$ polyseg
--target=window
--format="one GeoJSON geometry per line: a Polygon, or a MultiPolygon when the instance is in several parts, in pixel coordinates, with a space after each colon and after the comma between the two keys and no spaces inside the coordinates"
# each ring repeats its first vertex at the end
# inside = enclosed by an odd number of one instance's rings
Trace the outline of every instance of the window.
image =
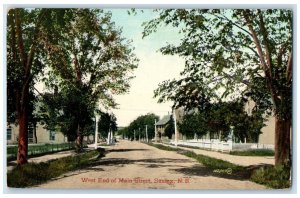
{"type": "Polygon", "coordinates": [[[11,140],[12,138],[12,129],[11,128],[7,128],[7,140],[11,140]]]}
{"type": "Polygon", "coordinates": [[[54,141],[55,139],[55,131],[49,131],[49,139],[50,141],[54,141]]]}

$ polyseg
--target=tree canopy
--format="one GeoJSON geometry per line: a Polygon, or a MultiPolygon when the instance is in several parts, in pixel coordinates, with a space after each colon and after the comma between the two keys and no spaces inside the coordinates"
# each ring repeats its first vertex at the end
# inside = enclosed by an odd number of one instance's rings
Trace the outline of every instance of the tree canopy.
{"type": "Polygon", "coordinates": [[[67,128],[72,133],[77,135],[77,142],[78,146],[82,145],[82,134],[86,127],[91,126],[87,123],[92,123],[95,111],[99,103],[106,108],[113,108],[117,106],[113,98],[113,95],[125,93],[129,87],[129,80],[134,77],[130,72],[137,67],[137,60],[133,54],[130,42],[121,37],[121,30],[117,28],[111,20],[111,13],[96,9],[74,9],[73,12],[76,17],[73,19],[71,25],[66,27],[67,31],[59,38],[54,42],[49,42],[49,46],[47,63],[52,66],[46,74],[50,77],[45,79],[46,84],[49,89],[58,88],[57,94],[61,95],[64,105],[56,108],[60,108],[63,118],[70,123],[67,127],[64,122],[57,122],[62,123],[61,128],[67,128]]]}
{"type": "Polygon", "coordinates": [[[77,143],[79,150],[82,145],[82,136],[93,123],[92,117],[100,102],[106,109],[117,105],[112,97],[116,94],[125,93],[130,86],[129,82],[133,77],[132,72],[137,66],[138,61],[132,51],[131,42],[121,36],[121,29],[116,27],[111,20],[111,13],[98,9],[21,9],[17,8],[10,10],[8,14],[7,43],[8,76],[7,80],[8,100],[8,118],[16,117],[19,124],[19,137],[18,165],[26,163],[28,143],[27,139],[28,117],[31,113],[28,105],[32,102],[29,94],[34,92],[36,83],[43,80],[48,91],[42,97],[44,103],[49,106],[43,110],[50,110],[43,115],[54,116],[46,122],[48,128],[59,128],[67,133],[69,137],[73,136],[77,138],[77,143]]]}
{"type": "Polygon", "coordinates": [[[179,125],[180,132],[184,135],[189,138],[193,138],[196,133],[199,138],[209,134],[210,138],[219,138],[222,140],[226,140],[230,133],[231,127],[233,127],[235,140],[244,142],[245,138],[246,138],[248,142],[257,142],[259,134],[261,133],[261,129],[264,125],[264,119],[262,114],[253,114],[249,115],[244,108],[245,105],[243,101],[235,101],[231,102],[225,102],[211,103],[209,108],[195,111],[191,111],[184,115],[182,121],[179,125]]]}
{"type": "Polygon", "coordinates": [[[101,137],[107,137],[109,130],[111,130],[113,132],[117,131],[118,128],[116,120],[117,122],[117,120],[114,114],[105,113],[101,113],[100,117],[98,121],[98,129],[101,135],[101,137]]]}
{"type": "Polygon", "coordinates": [[[57,38],[59,33],[63,32],[65,24],[71,21],[69,20],[62,20],[61,16],[64,11],[60,9],[29,9],[13,8],[15,9],[10,9],[7,15],[7,90],[8,118],[11,123],[14,119],[19,125],[17,164],[21,165],[27,162],[28,136],[27,132],[29,121],[29,117],[32,117],[33,110],[30,106],[33,105],[34,86],[39,79],[46,66],[47,52],[47,46],[45,41],[51,38],[57,38]]]}
{"type": "Polygon", "coordinates": [[[149,113],[145,115],[142,115],[138,117],[130,123],[128,127],[126,127],[122,130],[125,134],[124,135],[130,139],[133,139],[135,134],[135,139],[138,139],[140,135],[141,138],[146,138],[146,126],[147,124],[147,128],[148,138],[149,140],[155,137],[155,127],[154,129],[155,120],[159,120],[159,116],[156,115],[152,113],[149,113]]]}
{"type": "Polygon", "coordinates": [[[158,9],[158,17],[144,24],[144,36],[151,34],[162,24],[183,28],[179,31],[184,35],[179,45],[167,45],[160,49],[163,54],[170,55],[179,55],[185,59],[185,67],[181,74],[182,78],[178,80],[167,80],[161,83],[155,91],[155,96],[159,97],[159,102],[170,100],[174,101],[174,106],[183,106],[189,108],[196,108],[208,98],[212,101],[226,101],[244,97],[254,100],[256,107],[253,109],[264,111],[272,111],[276,117],[275,153],[276,165],[288,159],[290,154],[290,132],[292,108],[292,11],[284,9],[170,9],[162,10],[158,9]]]}

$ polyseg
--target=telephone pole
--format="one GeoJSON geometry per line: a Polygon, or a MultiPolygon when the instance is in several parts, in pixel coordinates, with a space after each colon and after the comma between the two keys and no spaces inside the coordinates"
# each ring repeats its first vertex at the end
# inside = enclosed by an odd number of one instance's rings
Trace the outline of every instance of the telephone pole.
{"type": "Polygon", "coordinates": [[[148,138],[147,125],[146,126],[146,141],[148,144],[148,138]]]}
{"type": "Polygon", "coordinates": [[[176,121],[176,117],[175,108],[174,110],[174,114],[173,112],[174,116],[174,122],[175,136],[175,146],[177,146],[178,142],[178,134],[176,121]]]}

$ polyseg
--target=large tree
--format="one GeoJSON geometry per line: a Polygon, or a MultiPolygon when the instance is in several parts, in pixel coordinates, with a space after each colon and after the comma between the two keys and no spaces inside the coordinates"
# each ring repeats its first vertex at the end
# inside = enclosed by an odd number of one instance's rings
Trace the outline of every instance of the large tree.
{"type": "MultiPolygon", "coordinates": [[[[68,9],[67,14],[71,10],[76,17],[72,18],[70,24],[66,24],[66,31],[54,41],[49,40],[47,45],[49,46],[47,63],[52,66],[48,73],[49,78],[46,79],[46,84],[48,88],[58,87],[58,95],[62,95],[68,103],[61,107],[62,117],[69,120],[71,128],[70,134],[76,132],[76,139],[77,151],[82,150],[83,133],[85,129],[92,120],[94,112],[99,104],[99,103],[106,108],[116,107],[117,105],[114,100],[113,95],[121,94],[126,92],[130,86],[129,81],[133,77],[131,72],[137,67],[137,60],[132,51],[131,43],[121,36],[121,30],[115,26],[111,19],[111,13],[98,9],[68,9]]],[[[65,128],[65,125],[60,126],[65,128]]]]}
{"type": "Polygon", "coordinates": [[[247,96],[256,99],[256,109],[261,107],[272,110],[276,118],[275,129],[275,164],[281,164],[290,159],[290,138],[292,107],[292,16],[291,10],[281,9],[269,9],[265,10],[257,9],[168,9],[164,10],[155,10],[159,12],[158,17],[145,24],[144,37],[155,31],[161,23],[181,28],[182,40],[178,46],[168,45],[160,50],[165,54],[172,55],[176,54],[185,58],[186,63],[181,80],[169,80],[161,83],[155,94],[160,96],[161,101],[170,99],[174,101],[176,106],[182,103],[201,102],[203,94],[228,100],[237,98],[241,96],[247,96]],[[177,97],[178,93],[185,94],[185,97],[177,97]]]}
{"type": "MultiPolygon", "coordinates": [[[[16,117],[16,121],[19,125],[19,135],[17,163],[21,165],[27,162],[28,138],[28,125],[30,113],[29,106],[31,102],[30,93],[33,93],[35,83],[45,77],[50,79],[43,79],[49,82],[47,87],[52,87],[57,82],[61,90],[67,87],[77,88],[82,93],[88,88],[93,92],[91,97],[93,100],[101,98],[110,106],[116,105],[112,99],[112,93],[118,93],[125,92],[129,86],[129,82],[130,76],[126,75],[129,70],[136,67],[134,55],[133,57],[129,42],[120,37],[120,31],[114,27],[109,14],[103,14],[101,10],[75,9],[10,9],[7,18],[7,66],[8,118],[16,117]],[[101,66],[101,69],[96,69],[95,65],[101,66]],[[60,76],[59,79],[53,77],[60,76]],[[102,14],[103,17],[98,18],[102,14]]],[[[81,126],[76,128],[78,132],[78,143],[82,141],[81,126]]],[[[85,120],[82,116],[80,120],[85,120]]]]}
{"type": "MultiPolygon", "coordinates": [[[[7,81],[8,119],[14,117],[19,126],[18,147],[17,162],[19,166],[27,162],[28,137],[27,134],[29,119],[33,112],[31,109],[34,86],[38,79],[39,75],[38,75],[45,67],[45,57],[46,47],[43,41],[51,36],[56,37],[56,33],[63,29],[60,17],[61,10],[41,9],[10,9],[7,16],[7,81]],[[47,31],[55,29],[57,31],[47,31]]],[[[63,21],[66,23],[69,21],[63,21]]]]}

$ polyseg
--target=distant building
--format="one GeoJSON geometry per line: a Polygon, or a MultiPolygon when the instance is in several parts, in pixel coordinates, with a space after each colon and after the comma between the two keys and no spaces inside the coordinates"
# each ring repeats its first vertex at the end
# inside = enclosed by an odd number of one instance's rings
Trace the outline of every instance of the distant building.
{"type": "Polygon", "coordinates": [[[263,144],[269,144],[274,145],[275,143],[275,118],[274,116],[270,116],[269,118],[268,116],[266,123],[265,121],[266,126],[261,129],[261,133],[262,132],[259,136],[259,140],[258,143],[263,144]]]}
{"type": "MultiPolygon", "coordinates": [[[[266,118],[266,121],[263,123],[267,126],[264,126],[261,130],[261,134],[259,135],[258,142],[260,144],[269,144],[274,145],[275,143],[275,117],[272,115],[264,118],[266,118]]],[[[255,105],[254,101],[250,100],[246,103],[245,107],[245,111],[246,111],[248,115],[251,115],[252,109],[253,109],[255,105]]]]}
{"type": "Polygon", "coordinates": [[[157,139],[159,142],[164,135],[165,137],[164,133],[165,135],[165,130],[171,119],[171,115],[166,115],[156,123],[157,139]]]}

